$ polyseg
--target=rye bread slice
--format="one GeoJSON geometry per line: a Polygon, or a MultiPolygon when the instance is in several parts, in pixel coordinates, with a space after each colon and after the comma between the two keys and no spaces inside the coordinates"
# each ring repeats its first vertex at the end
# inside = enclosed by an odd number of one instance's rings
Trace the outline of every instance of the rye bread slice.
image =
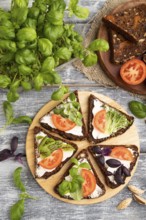
{"type": "Polygon", "coordinates": [[[109,33],[110,51],[111,54],[110,55],[111,62],[115,64],[122,64],[129,60],[133,59],[134,58],[142,58],[142,56],[146,51],[146,37],[145,40],[143,42],[135,43],[131,42],[126,39],[121,35],[111,29],[109,29],[108,33],[109,33]]]}
{"type": "MultiPolygon", "coordinates": [[[[92,164],[89,158],[89,157],[88,153],[86,149],[82,150],[81,150],[76,157],[77,160],[79,161],[83,161],[85,159],[87,160],[91,167],[91,169],[96,179],[96,183],[101,190],[100,195],[98,195],[98,197],[93,197],[96,198],[97,198],[101,196],[106,193],[104,192],[106,191],[104,185],[103,185],[94,169],[92,164]]],[[[67,195],[60,195],[59,190],[59,185],[63,182],[61,181],[65,180],[65,177],[69,176],[69,171],[74,165],[75,164],[71,164],[60,180],[56,186],[55,185],[54,191],[61,197],[72,200],[74,199],[71,196],[67,195]]],[[[92,199],[91,196],[89,196],[85,198],[81,198],[84,199],[92,199]]]]}
{"type": "MultiPolygon", "coordinates": [[[[67,139],[76,141],[78,140],[82,140],[86,139],[87,134],[86,131],[85,123],[83,117],[82,120],[82,128],[81,126],[82,135],[78,135],[72,134],[68,131],[69,132],[61,131],[58,129],[54,127],[56,126],[52,127],[48,124],[44,122],[43,123],[43,118],[55,109],[55,108],[60,106],[61,104],[61,103],[59,104],[54,108],[41,118],[39,121],[42,127],[48,130],[58,134],[62,137],[66,138],[67,139]]],[[[77,102],[79,102],[78,93],[78,91],[74,91],[75,97],[76,95],[77,102]]],[[[81,107],[80,110],[79,110],[82,115],[83,115],[81,107]]],[[[67,98],[66,98],[63,100],[68,102],[67,98]]]]}
{"type": "Polygon", "coordinates": [[[98,145],[96,146],[89,146],[88,149],[91,154],[95,160],[100,169],[103,174],[107,185],[111,188],[116,188],[122,184],[124,184],[127,177],[131,175],[131,171],[132,171],[136,163],[138,156],[139,156],[138,149],[135,145],[98,145]],[[133,157],[133,161],[131,161],[123,162],[123,160],[118,160],[120,159],[110,156],[111,150],[120,147],[126,148],[132,153],[133,157]],[[110,167],[106,162],[108,159],[114,159],[113,163],[115,166],[115,160],[119,162],[120,161],[121,163],[121,165],[114,168],[110,167]],[[125,164],[126,164],[130,167],[126,167],[126,165],[125,164]],[[111,171],[110,169],[112,168],[113,170],[111,171]],[[126,163],[123,165],[122,162],[124,163],[126,163]],[[106,158],[109,157],[111,158],[106,158]]]}
{"type": "Polygon", "coordinates": [[[44,178],[46,179],[59,171],[62,167],[76,152],[78,148],[77,145],[66,140],[56,137],[52,135],[51,135],[45,131],[45,130],[40,127],[35,127],[34,130],[34,142],[35,158],[35,177],[38,178],[44,178]],[[46,169],[44,173],[42,175],[38,175],[38,169],[43,169],[38,163],[38,158],[40,158],[40,154],[38,148],[39,144],[36,139],[36,135],[39,135],[40,133],[40,137],[42,135],[46,136],[45,135],[50,138],[52,138],[57,141],[58,140],[59,140],[67,144],[69,144],[74,148],[74,152],[68,157],[63,161],[60,164],[60,165],[51,171],[49,172],[50,171],[46,169]]]}
{"type": "Polygon", "coordinates": [[[134,7],[131,7],[122,11],[121,11],[114,13],[109,14],[103,17],[103,21],[106,25],[114,30],[130,41],[135,42],[135,43],[144,41],[146,38],[146,4],[141,4],[134,7]]]}
{"type": "MultiPolygon", "coordinates": [[[[115,137],[122,134],[132,125],[134,121],[134,117],[130,116],[127,114],[111,106],[103,101],[99,99],[95,96],[91,94],[89,97],[88,108],[88,138],[89,142],[94,143],[99,143],[113,137],[115,137]],[[94,101],[96,101],[96,100],[102,105],[114,110],[120,114],[121,114],[127,119],[128,123],[128,125],[127,126],[116,131],[112,133],[108,136],[97,138],[99,137],[93,137],[93,130],[99,133],[99,132],[95,127],[93,122],[94,114],[93,116],[94,101]]],[[[101,133],[100,131],[100,135],[103,136],[101,133]]]]}

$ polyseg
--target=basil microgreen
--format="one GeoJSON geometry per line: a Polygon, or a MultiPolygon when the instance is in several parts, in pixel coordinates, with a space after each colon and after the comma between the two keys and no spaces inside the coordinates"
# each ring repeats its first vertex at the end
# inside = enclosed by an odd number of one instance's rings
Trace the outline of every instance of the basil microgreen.
{"type": "Polygon", "coordinates": [[[81,163],[75,158],[71,158],[71,160],[70,160],[74,165],[70,168],[69,172],[70,180],[66,180],[66,179],[62,181],[59,185],[58,189],[60,194],[63,196],[68,193],[70,193],[70,196],[75,200],[81,200],[83,198],[82,185],[84,183],[84,179],[80,174],[80,169],[85,168],[90,170],[91,168],[90,164],[87,162],[81,162],[81,163]]]}
{"type": "Polygon", "coordinates": [[[78,101],[77,103],[77,99],[74,93],[70,93],[70,94],[67,101],[63,101],[62,104],[57,107],[53,110],[55,114],[58,114],[65,118],[67,118],[74,122],[79,126],[82,126],[82,115],[79,110],[80,110],[80,105],[78,101]]]}

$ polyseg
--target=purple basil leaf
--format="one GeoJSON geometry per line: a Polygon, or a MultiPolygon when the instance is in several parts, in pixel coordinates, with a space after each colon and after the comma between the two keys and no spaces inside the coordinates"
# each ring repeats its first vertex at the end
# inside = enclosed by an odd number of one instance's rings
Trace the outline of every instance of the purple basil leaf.
{"type": "Polygon", "coordinates": [[[102,155],[107,156],[111,153],[111,148],[107,148],[109,147],[105,148],[102,150],[102,155]]]}
{"type": "Polygon", "coordinates": [[[19,163],[23,164],[23,163],[22,159],[23,155],[22,153],[18,153],[15,157],[14,160],[18,161],[19,163]]]}
{"type": "Polygon", "coordinates": [[[14,136],[11,141],[11,145],[9,146],[11,146],[11,150],[12,154],[15,152],[18,146],[18,137],[14,136]]]}
{"type": "Polygon", "coordinates": [[[1,151],[0,152],[0,161],[3,161],[11,157],[12,155],[10,150],[9,149],[5,149],[1,151]]]}

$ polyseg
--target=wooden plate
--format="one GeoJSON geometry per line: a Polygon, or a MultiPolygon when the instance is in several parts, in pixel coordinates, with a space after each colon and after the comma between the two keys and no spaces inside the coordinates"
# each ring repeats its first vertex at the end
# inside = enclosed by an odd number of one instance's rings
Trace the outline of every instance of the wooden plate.
{"type": "MultiPolygon", "coordinates": [[[[92,199],[86,199],[79,201],[70,200],[62,198],[54,192],[53,188],[58,182],[68,167],[69,167],[70,163],[69,161],[64,165],[60,171],[56,174],[47,179],[41,179],[37,178],[35,179],[40,186],[48,193],[58,199],[68,203],[77,204],[91,204],[101,202],[105,200],[110,198],[115,195],[123,189],[129,181],[133,175],[136,169],[137,163],[132,172],[131,177],[128,177],[125,184],[115,189],[112,189],[106,186],[103,176],[100,171],[98,167],[95,163],[93,159],[90,154],[91,163],[92,162],[97,171],[98,175],[100,179],[104,184],[106,188],[106,193],[102,196],[98,198],[92,199]]],[[[34,156],[34,139],[33,130],[35,126],[39,126],[39,119],[45,114],[59,103],[60,102],[50,101],[37,113],[28,131],[27,137],[26,140],[26,154],[28,165],[31,171],[33,176],[34,176],[35,171],[34,156]]],[[[135,126],[133,124],[125,133],[120,136],[116,137],[106,141],[102,142],[102,144],[133,144],[137,145],[138,149],[140,148],[139,139],[137,131],[135,126]]],[[[123,111],[124,111],[121,106],[119,106],[116,102],[109,98],[100,94],[88,92],[81,92],[83,91],[79,92],[79,99],[82,107],[83,115],[83,116],[87,125],[88,109],[88,98],[90,94],[92,94],[104,101],[117,108],[123,111]]],[[[83,140],[85,141],[74,141],[78,146],[78,152],[76,152],[77,155],[80,150],[87,148],[90,144],[87,140],[83,140]]]]}
{"type": "MultiPolygon", "coordinates": [[[[126,84],[121,78],[119,73],[121,65],[116,65],[110,62],[110,50],[107,52],[99,52],[98,55],[101,66],[106,73],[109,77],[113,81],[119,86],[129,91],[137,94],[146,95],[146,80],[142,83],[138,85],[135,86],[126,84]]],[[[133,7],[142,3],[146,4],[146,1],[144,0],[140,0],[138,1],[134,0],[129,2],[121,4],[112,11],[112,13],[115,13],[128,8],[133,7]]],[[[98,38],[102,38],[108,41],[108,32],[106,26],[103,24],[99,27],[98,38]]]]}

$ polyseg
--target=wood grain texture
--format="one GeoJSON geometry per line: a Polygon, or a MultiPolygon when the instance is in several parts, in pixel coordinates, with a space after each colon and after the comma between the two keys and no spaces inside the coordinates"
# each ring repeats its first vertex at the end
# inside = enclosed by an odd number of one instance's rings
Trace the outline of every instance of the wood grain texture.
{"type": "MultiPolygon", "coordinates": [[[[126,188],[114,197],[102,203],[83,206],[77,205],[67,204],[54,198],[47,193],[37,184],[32,175],[26,162],[25,156],[23,159],[25,165],[23,169],[22,178],[29,193],[33,196],[38,196],[39,200],[36,201],[32,200],[27,200],[25,204],[25,211],[23,220],[58,220],[62,219],[67,220],[96,220],[94,219],[103,220],[111,220],[115,219],[122,220],[138,220],[145,219],[146,213],[145,206],[141,206],[134,202],[125,210],[121,212],[117,211],[116,208],[117,204],[122,200],[132,195],[126,188]]],[[[86,90],[96,92],[108,96],[113,99],[118,103],[130,114],[128,107],[128,102],[134,99],[135,100],[142,101],[138,97],[134,97],[129,93],[121,89],[104,88],[94,82],[89,81],[83,74],[76,70],[70,64],[59,71],[63,79],[63,83],[70,86],[72,92],[78,88],[82,91],[86,90]]],[[[0,163],[0,220],[9,220],[9,212],[10,208],[18,199],[19,190],[16,189],[13,183],[12,176],[13,171],[19,166],[22,166],[17,162],[13,161],[13,158],[0,163]]],[[[16,116],[23,115],[35,116],[39,109],[50,100],[51,94],[56,87],[45,87],[39,92],[34,91],[26,92],[21,92],[19,101],[13,104],[14,110],[16,116]]],[[[141,153],[137,171],[130,182],[132,184],[143,189],[146,189],[146,162],[146,125],[144,120],[135,119],[135,126],[137,127],[141,145],[141,153]]],[[[25,153],[25,140],[27,133],[28,125],[23,124],[21,125],[10,125],[4,132],[0,134],[0,149],[9,148],[11,139],[14,135],[19,137],[19,146],[16,153],[21,152],[25,153]]],[[[89,19],[85,21],[73,18],[68,19],[71,23],[75,23],[75,27],[81,34],[84,29],[86,22],[88,22],[103,5],[107,0],[79,0],[80,4],[88,7],[91,12],[89,19]]],[[[6,99],[7,92],[3,90],[0,90],[0,128],[5,124],[5,118],[2,109],[2,104],[6,99]]],[[[0,0],[0,7],[9,9],[11,0],[0,0]]]]}

